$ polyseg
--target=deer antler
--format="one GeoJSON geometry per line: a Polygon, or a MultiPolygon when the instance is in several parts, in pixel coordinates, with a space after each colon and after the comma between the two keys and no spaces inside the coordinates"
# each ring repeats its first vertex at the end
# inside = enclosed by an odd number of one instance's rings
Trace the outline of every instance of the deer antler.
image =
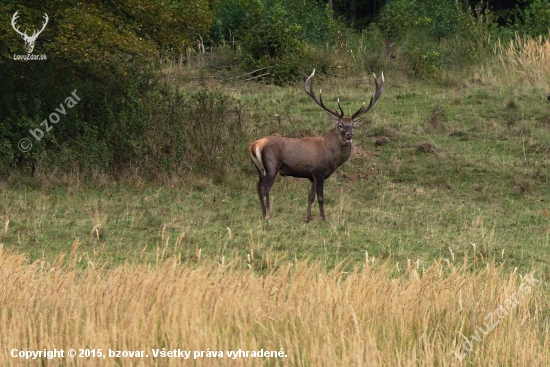
{"type": "Polygon", "coordinates": [[[373,73],[374,78],[376,85],[376,90],[374,96],[372,96],[370,102],[368,106],[365,106],[365,103],[360,107],[358,111],[353,114],[351,118],[353,120],[359,117],[368,111],[374,105],[381,95],[383,91],[384,83],[385,82],[383,72],[382,72],[381,76],[381,80],[377,79],[375,74],[373,73]]]}
{"type": "Polygon", "coordinates": [[[338,106],[340,110],[340,113],[333,109],[325,106],[322,100],[322,95],[320,90],[319,98],[317,98],[314,92],[313,87],[313,79],[315,72],[315,68],[310,76],[306,80],[304,84],[304,89],[307,94],[321,107],[329,113],[339,119],[343,118],[344,114],[343,110],[338,99],[338,106]],[[309,84],[309,92],[307,88],[309,84]]]}

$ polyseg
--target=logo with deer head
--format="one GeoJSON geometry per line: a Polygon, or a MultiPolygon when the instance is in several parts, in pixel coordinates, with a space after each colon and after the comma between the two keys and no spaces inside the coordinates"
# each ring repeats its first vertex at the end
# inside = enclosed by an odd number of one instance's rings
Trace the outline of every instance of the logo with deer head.
{"type": "Polygon", "coordinates": [[[18,25],[16,28],[16,21],[19,17],[18,15],[18,11],[16,11],[11,20],[11,24],[13,28],[24,40],[26,49],[28,54],[32,54],[35,44],[36,40],[45,28],[48,23],[49,18],[46,13],[44,16],[44,21],[41,31],[35,30],[32,36],[27,35],[27,32],[21,32],[18,25]]]}

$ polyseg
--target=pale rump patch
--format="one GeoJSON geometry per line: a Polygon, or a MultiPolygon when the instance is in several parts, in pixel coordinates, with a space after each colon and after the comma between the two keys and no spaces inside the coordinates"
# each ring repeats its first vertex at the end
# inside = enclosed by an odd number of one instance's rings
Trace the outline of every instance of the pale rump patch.
{"type": "Polygon", "coordinates": [[[262,172],[263,176],[266,176],[266,171],[262,161],[262,158],[261,153],[263,148],[267,142],[268,141],[264,138],[261,139],[254,142],[250,145],[249,150],[250,155],[253,162],[260,171],[262,172]]]}

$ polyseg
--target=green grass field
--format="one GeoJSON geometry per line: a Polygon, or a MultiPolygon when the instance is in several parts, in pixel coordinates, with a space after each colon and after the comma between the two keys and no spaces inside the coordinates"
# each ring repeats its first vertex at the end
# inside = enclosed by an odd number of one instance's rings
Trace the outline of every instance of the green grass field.
{"type": "MultiPolygon", "coordinates": [[[[526,271],[534,270],[548,276],[550,255],[550,109],[544,88],[520,87],[509,88],[473,80],[455,82],[445,86],[403,81],[386,72],[386,88],[380,100],[367,115],[368,121],[356,130],[354,155],[325,184],[326,222],[320,222],[316,203],[312,211],[314,217],[311,223],[304,222],[309,184],[308,180],[278,177],[272,189],[272,221],[264,222],[256,193],[257,174],[251,162],[247,171],[238,172],[221,183],[202,177],[184,176],[159,184],[145,183],[138,178],[119,183],[103,177],[88,182],[60,173],[43,174],[31,179],[16,174],[0,184],[0,241],[5,247],[26,255],[32,261],[42,258],[53,260],[63,253],[78,253],[82,261],[104,262],[110,266],[130,261],[152,261],[175,255],[183,260],[207,262],[237,261],[260,270],[298,259],[320,260],[330,268],[343,260],[352,264],[370,259],[390,259],[403,266],[409,261],[425,264],[441,258],[459,262],[466,255],[482,266],[490,260],[526,271]],[[381,145],[375,143],[384,136],[390,140],[381,145]]],[[[332,128],[325,113],[304,94],[301,84],[279,87],[250,83],[208,83],[207,88],[223,91],[243,102],[246,122],[253,139],[274,133],[295,137],[322,134],[332,128]]],[[[339,97],[346,113],[352,112],[375,91],[372,76],[352,79],[329,77],[316,79],[316,90],[322,89],[327,105],[339,97]]],[[[181,88],[190,90],[198,86],[190,82],[178,82],[181,88]]],[[[249,160],[245,144],[241,159],[249,160]]]]}

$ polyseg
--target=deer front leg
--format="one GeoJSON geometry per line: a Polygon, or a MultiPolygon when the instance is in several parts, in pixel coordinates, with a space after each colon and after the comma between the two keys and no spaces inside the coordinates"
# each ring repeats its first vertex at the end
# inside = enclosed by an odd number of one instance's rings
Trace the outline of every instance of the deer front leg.
{"type": "Polygon", "coordinates": [[[316,189],[315,181],[312,179],[310,179],[311,185],[310,191],[308,197],[308,203],[307,212],[305,220],[306,223],[310,221],[311,219],[311,210],[312,204],[315,199],[316,189]]]}
{"type": "Polygon", "coordinates": [[[323,177],[319,177],[315,179],[315,181],[317,192],[317,196],[319,207],[321,218],[324,222],[325,220],[324,207],[324,200],[323,191],[324,179],[323,177]]]}

